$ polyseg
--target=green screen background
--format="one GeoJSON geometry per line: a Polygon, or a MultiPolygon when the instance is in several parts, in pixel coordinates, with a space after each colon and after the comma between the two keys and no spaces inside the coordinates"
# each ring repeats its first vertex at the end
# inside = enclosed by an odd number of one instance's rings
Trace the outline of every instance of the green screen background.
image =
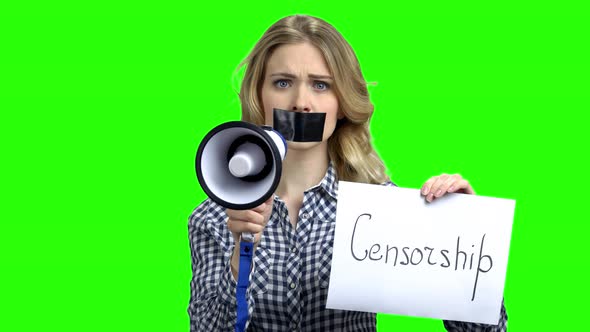
{"type": "MultiPolygon", "coordinates": [[[[443,172],[463,174],[480,195],[516,199],[516,209],[504,295],[512,331],[570,331],[587,324],[588,213],[584,208],[587,200],[589,15],[586,7],[572,4],[453,5],[449,4],[405,6],[368,1],[364,3],[292,1],[144,4],[69,3],[0,5],[0,137],[1,141],[0,278],[0,331],[187,331],[190,270],[187,224],[188,215],[205,197],[194,175],[195,148],[208,130],[221,122],[239,119],[240,108],[236,92],[239,80],[232,79],[235,69],[267,27],[286,14],[305,13],[322,17],[338,28],[356,50],[367,81],[378,83],[369,89],[376,109],[371,125],[375,146],[387,165],[393,181],[402,187],[419,188],[429,177],[443,172]]],[[[379,314],[378,331],[444,331],[440,320],[379,314]]]]}

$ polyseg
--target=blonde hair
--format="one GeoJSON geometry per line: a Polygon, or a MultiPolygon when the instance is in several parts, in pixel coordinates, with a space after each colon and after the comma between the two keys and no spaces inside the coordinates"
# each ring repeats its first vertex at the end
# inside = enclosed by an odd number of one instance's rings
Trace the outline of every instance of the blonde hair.
{"type": "Polygon", "coordinates": [[[279,20],[265,32],[248,56],[240,65],[238,69],[246,67],[239,95],[242,108],[242,120],[259,125],[264,125],[264,112],[261,102],[260,94],[267,62],[275,49],[281,45],[308,42],[318,48],[323,55],[334,79],[334,87],[344,119],[338,121],[335,131],[328,141],[329,156],[335,168],[339,180],[375,184],[379,184],[388,180],[384,164],[372,146],[369,128],[369,122],[374,108],[370,101],[366,82],[361,72],[358,60],[353,50],[340,33],[330,24],[318,18],[304,15],[292,15],[279,20]]]}

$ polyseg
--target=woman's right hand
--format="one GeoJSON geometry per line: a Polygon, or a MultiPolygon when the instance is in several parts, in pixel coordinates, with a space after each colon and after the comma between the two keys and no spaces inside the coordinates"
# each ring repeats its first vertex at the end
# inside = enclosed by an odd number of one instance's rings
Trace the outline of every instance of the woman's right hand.
{"type": "Polygon", "coordinates": [[[272,195],[267,201],[252,209],[248,210],[238,210],[226,209],[226,213],[228,217],[227,225],[233,236],[236,243],[239,241],[241,233],[246,232],[254,234],[254,243],[259,243],[261,235],[269,219],[272,212],[274,195],[272,195]]]}

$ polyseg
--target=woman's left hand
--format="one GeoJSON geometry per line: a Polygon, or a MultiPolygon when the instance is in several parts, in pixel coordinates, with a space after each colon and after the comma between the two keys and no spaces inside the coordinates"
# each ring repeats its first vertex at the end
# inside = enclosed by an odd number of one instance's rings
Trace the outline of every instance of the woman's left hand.
{"type": "Polygon", "coordinates": [[[431,177],[422,187],[421,192],[428,202],[432,202],[435,199],[443,196],[447,193],[455,193],[476,194],[468,181],[462,178],[462,176],[458,174],[441,174],[443,175],[431,177]]]}

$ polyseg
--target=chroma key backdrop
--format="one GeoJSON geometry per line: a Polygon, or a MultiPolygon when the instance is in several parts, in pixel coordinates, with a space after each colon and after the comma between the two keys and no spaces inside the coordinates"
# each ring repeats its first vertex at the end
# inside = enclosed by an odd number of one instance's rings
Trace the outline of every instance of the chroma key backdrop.
{"type": "MultiPolygon", "coordinates": [[[[375,108],[371,129],[376,147],[387,166],[392,180],[401,187],[418,188],[430,177],[442,173],[459,173],[471,182],[477,194],[517,200],[504,293],[510,331],[578,331],[587,325],[588,274],[586,260],[588,227],[586,207],[588,184],[588,61],[589,11],[583,2],[437,3],[397,4],[393,1],[262,1],[234,2],[42,2],[8,2],[0,5],[0,120],[2,199],[0,205],[0,331],[189,331],[188,307],[191,270],[187,229],[188,215],[205,197],[195,177],[194,160],[198,144],[209,130],[222,122],[240,119],[238,65],[268,26],[285,15],[300,13],[318,16],[333,24],[356,50],[375,108]]],[[[378,331],[445,331],[440,320],[378,314],[378,331]]]]}

